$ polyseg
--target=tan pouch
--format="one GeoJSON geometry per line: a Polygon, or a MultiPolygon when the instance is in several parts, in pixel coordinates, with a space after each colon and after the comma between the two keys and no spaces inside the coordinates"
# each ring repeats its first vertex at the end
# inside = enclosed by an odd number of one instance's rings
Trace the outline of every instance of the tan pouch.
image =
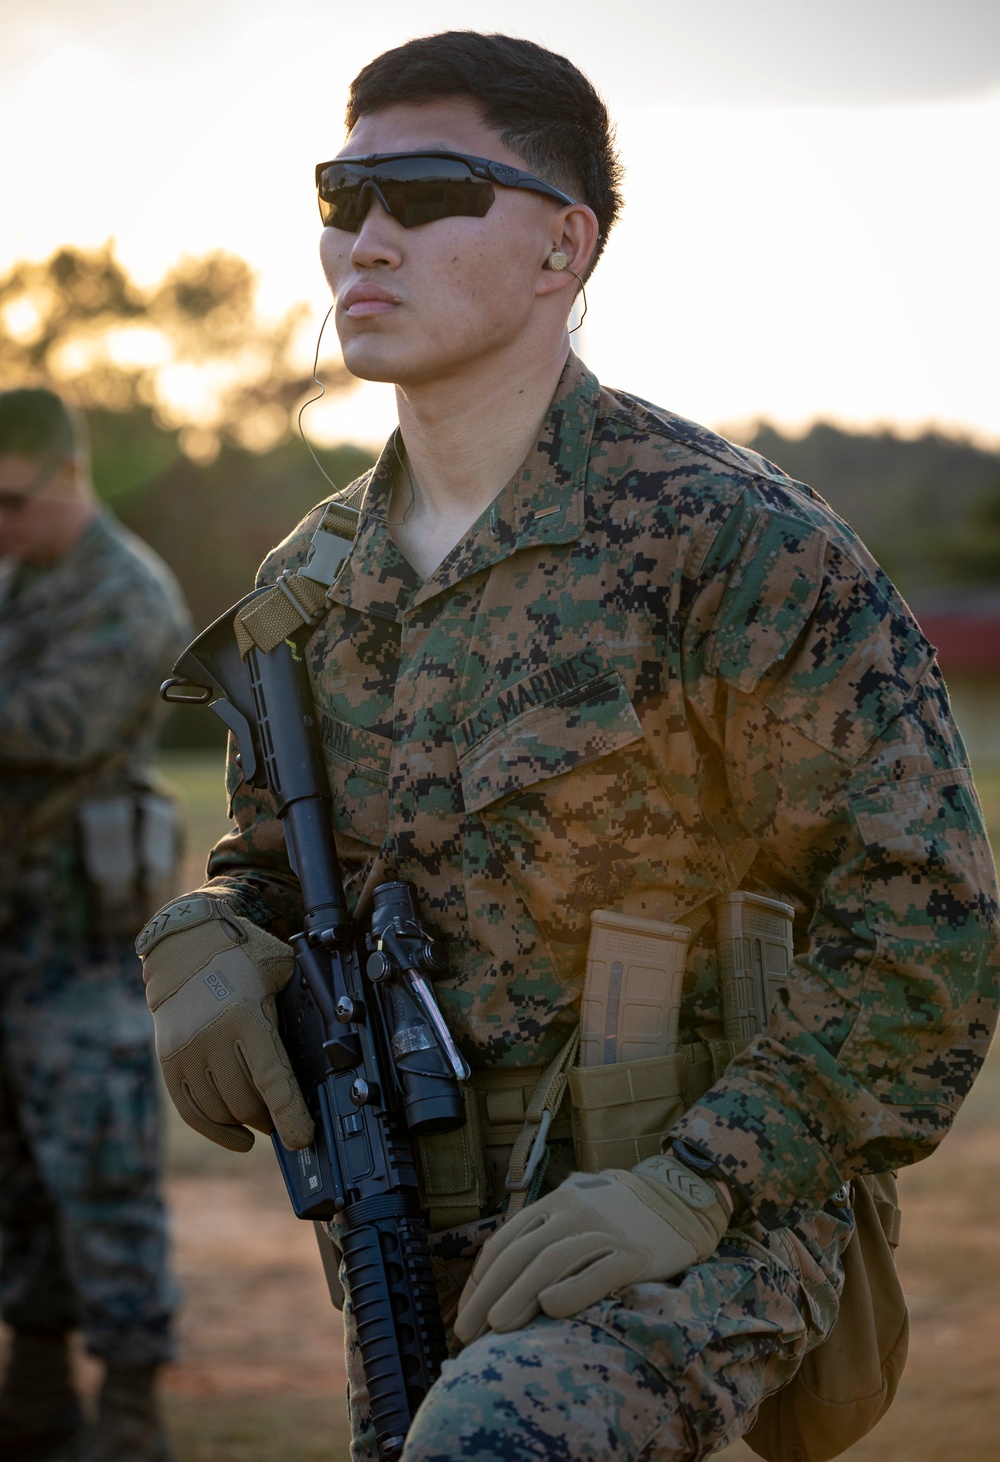
{"type": "Polygon", "coordinates": [[[710,1059],[702,1047],[688,1046],[665,1056],[604,1066],[578,1067],[568,1072],[574,1145],[577,1164],[581,1171],[596,1172],[609,1167],[628,1168],[660,1152],[664,1132],[680,1117],[693,1099],[693,1093],[712,1084],[710,1059]]]}
{"type": "Polygon", "coordinates": [[[84,797],[77,802],[76,813],[84,869],[94,892],[99,935],[108,938],[134,938],[145,921],[175,893],[182,838],[182,820],[175,799],[152,786],[84,797]]]}
{"type": "MultiPolygon", "coordinates": [[[[463,1089],[467,1119],[464,1126],[454,1131],[417,1138],[415,1144],[419,1157],[421,1189],[431,1232],[462,1227],[483,1218],[503,1196],[503,1175],[516,1160],[529,1181],[539,1158],[544,1152],[546,1141],[560,1141],[572,1135],[567,1116],[539,1113],[531,1120],[537,1100],[551,1085],[552,1067],[479,1069],[463,1089]]],[[[571,1059],[577,1050],[575,1036],[552,1065],[571,1059]]],[[[560,1105],[561,1089],[557,1084],[553,1112],[560,1105]]],[[[513,1208],[521,1206],[508,1183],[513,1208]]]]}
{"type": "Polygon", "coordinates": [[[838,1319],[827,1340],[808,1354],[791,1382],[761,1404],[755,1424],[742,1438],[753,1451],[770,1462],[826,1462],[850,1448],[876,1425],[893,1400],[907,1358],[909,1327],[905,1300],[895,1266],[894,1251],[900,1233],[895,1174],[866,1175],[852,1184],[856,1230],[843,1255],[845,1282],[838,1319]]]}
{"type": "Polygon", "coordinates": [[[467,1122],[461,1127],[448,1132],[420,1136],[414,1141],[419,1160],[423,1202],[428,1214],[429,1228],[434,1231],[461,1226],[477,1219],[485,1213],[489,1189],[485,1163],[484,1145],[479,1120],[479,1105],[476,1092],[470,1085],[463,1088],[467,1122]]]}

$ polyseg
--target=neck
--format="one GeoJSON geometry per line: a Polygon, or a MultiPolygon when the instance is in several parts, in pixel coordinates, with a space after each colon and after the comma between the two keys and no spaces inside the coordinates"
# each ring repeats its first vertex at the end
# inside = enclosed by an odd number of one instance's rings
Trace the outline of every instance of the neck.
{"type": "Polygon", "coordinates": [[[397,482],[390,515],[394,542],[423,577],[432,572],[512,477],[535,440],[553,396],[569,350],[565,336],[551,352],[511,371],[465,369],[458,377],[412,386],[398,386],[396,393],[400,427],[406,450],[409,481],[397,482]]]}

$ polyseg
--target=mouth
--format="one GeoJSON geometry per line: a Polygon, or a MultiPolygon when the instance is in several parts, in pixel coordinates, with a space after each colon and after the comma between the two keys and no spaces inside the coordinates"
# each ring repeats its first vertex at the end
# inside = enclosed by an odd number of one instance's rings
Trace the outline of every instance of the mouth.
{"type": "Polygon", "coordinates": [[[359,318],[387,313],[399,305],[399,299],[388,290],[378,284],[370,283],[359,283],[352,286],[342,297],[340,303],[341,312],[351,318],[359,318]]]}

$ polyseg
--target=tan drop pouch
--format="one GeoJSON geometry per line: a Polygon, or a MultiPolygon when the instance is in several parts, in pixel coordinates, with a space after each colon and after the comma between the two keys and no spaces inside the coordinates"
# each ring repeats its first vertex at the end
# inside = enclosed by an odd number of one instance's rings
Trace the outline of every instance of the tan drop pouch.
{"type": "MultiPolygon", "coordinates": [[[[664,939],[681,933],[677,925],[660,924],[660,944],[642,934],[657,927],[636,919],[602,912],[592,934],[584,999],[580,1066],[569,1072],[574,1143],[579,1166],[591,1172],[610,1167],[628,1168],[659,1151],[663,1132],[714,1083],[764,1022],[769,969],[784,970],[791,958],[791,910],[787,909],[786,928],[772,929],[783,905],[737,891],[716,901],[723,1009],[744,1016],[756,1004],[743,989],[757,970],[760,991],[753,1020],[727,1020],[727,1034],[702,1026],[697,1043],[646,1059],[622,1060],[623,1050],[611,1048],[605,1033],[616,1026],[621,1031],[630,1003],[681,1000],[676,958],[664,939]],[[770,942],[762,947],[762,932],[769,934],[770,942]]],[[[768,1462],[824,1462],[841,1454],[871,1430],[892,1402],[908,1355],[908,1315],[894,1260],[900,1220],[894,1174],[867,1175],[851,1184],[856,1230],[843,1255],[845,1283],[837,1322],[827,1340],[807,1355],[792,1381],[763,1404],[745,1442],[768,1462]]],[[[636,1028],[646,1034],[653,1028],[641,1009],[636,1028]]]]}
{"type": "Polygon", "coordinates": [[[850,1448],[874,1427],[894,1399],[907,1357],[909,1329],[907,1309],[894,1261],[900,1219],[894,1174],[866,1175],[851,1185],[856,1230],[842,1257],[845,1281],[838,1319],[828,1339],[807,1355],[792,1381],[761,1405],[756,1422],[742,1440],[768,1462],[826,1462],[850,1448]]]}

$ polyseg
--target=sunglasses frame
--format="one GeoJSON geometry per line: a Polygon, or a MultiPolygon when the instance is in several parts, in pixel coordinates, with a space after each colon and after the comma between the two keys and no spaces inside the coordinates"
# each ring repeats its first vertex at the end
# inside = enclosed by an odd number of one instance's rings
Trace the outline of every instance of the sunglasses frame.
{"type": "MultiPolygon", "coordinates": [[[[551,198],[564,206],[576,203],[576,199],[534,175],[523,170],[488,159],[449,151],[427,150],[410,151],[339,157],[317,164],[315,173],[317,192],[319,194],[321,175],[325,169],[339,165],[373,170],[372,185],[382,207],[386,207],[385,199],[378,187],[377,170],[380,165],[402,160],[419,159],[445,160],[465,164],[474,180],[509,188],[521,188],[551,198]]],[[[419,179],[396,179],[398,183],[419,182],[419,179]]],[[[417,227],[423,224],[407,225],[397,218],[402,227],[417,227]]],[[[319,198],[320,211],[323,218],[323,199],[319,198]]],[[[467,216],[445,213],[440,217],[467,216]]],[[[339,227],[334,224],[327,224],[324,218],[324,226],[339,227]]],[[[492,198],[483,214],[492,206],[492,198]]],[[[343,232],[358,232],[344,228],[343,232]]],[[[397,216],[388,209],[392,218],[397,216]]]]}

